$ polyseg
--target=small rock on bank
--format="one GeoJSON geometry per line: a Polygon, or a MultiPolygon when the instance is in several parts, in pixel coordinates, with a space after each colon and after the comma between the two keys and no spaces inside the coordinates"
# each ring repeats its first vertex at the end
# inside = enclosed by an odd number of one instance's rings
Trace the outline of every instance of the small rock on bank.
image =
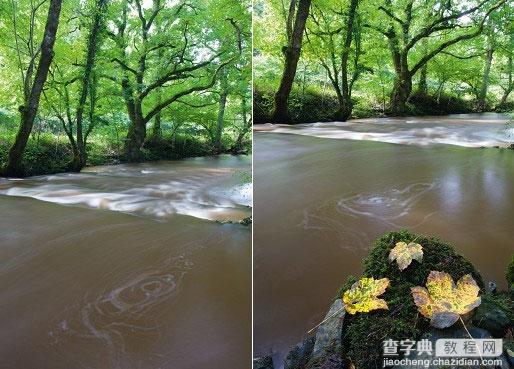
{"type": "Polygon", "coordinates": [[[315,342],[311,358],[307,366],[310,369],[339,369],[344,367],[343,359],[341,355],[342,349],[342,331],[345,312],[343,303],[341,299],[336,299],[324,318],[324,322],[317,329],[315,342]]]}
{"type": "Polygon", "coordinates": [[[311,337],[306,339],[302,342],[295,346],[288,354],[284,362],[284,369],[304,369],[311,357],[315,342],[315,337],[311,337]]]}

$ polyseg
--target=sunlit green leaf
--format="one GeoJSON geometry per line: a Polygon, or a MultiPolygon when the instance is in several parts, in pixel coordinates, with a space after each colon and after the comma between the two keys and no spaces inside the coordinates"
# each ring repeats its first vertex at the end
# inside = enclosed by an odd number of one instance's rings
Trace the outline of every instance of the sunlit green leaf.
{"type": "Polygon", "coordinates": [[[343,295],[343,301],[345,304],[345,308],[348,313],[353,314],[360,312],[366,313],[378,309],[388,309],[387,302],[376,297],[384,293],[390,283],[389,279],[385,278],[377,280],[373,278],[363,278],[353,284],[350,290],[345,291],[343,295]]]}
{"type": "Polygon", "coordinates": [[[445,272],[431,271],[427,279],[426,288],[417,286],[411,289],[412,295],[420,313],[431,320],[431,325],[437,328],[445,328],[451,326],[458,320],[460,315],[466,314],[481,304],[481,299],[478,295],[480,289],[471,275],[465,275],[455,284],[451,276],[445,272]]]}

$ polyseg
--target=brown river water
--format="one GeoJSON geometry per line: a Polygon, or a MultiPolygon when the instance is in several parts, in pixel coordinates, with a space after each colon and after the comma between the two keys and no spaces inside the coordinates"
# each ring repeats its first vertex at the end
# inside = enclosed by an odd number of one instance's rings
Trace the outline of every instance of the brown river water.
{"type": "Polygon", "coordinates": [[[35,177],[23,180],[0,180],[0,347],[1,367],[7,369],[158,369],[195,369],[202,368],[237,369],[250,367],[251,345],[251,228],[236,224],[221,224],[212,220],[238,220],[251,214],[251,186],[242,184],[241,173],[251,169],[251,157],[222,156],[218,158],[202,158],[172,162],[88,168],[85,173],[35,177]]]}
{"type": "Polygon", "coordinates": [[[488,114],[445,117],[365,120],[347,123],[334,123],[293,126],[258,126],[254,139],[254,357],[272,353],[278,368],[289,348],[308,336],[307,331],[321,321],[338,289],[347,276],[361,274],[361,259],[366,256],[374,240],[386,231],[405,229],[428,235],[435,235],[450,242],[477,266],[485,279],[495,281],[501,289],[506,287],[505,271],[508,260],[514,251],[514,150],[475,147],[505,145],[508,141],[509,127],[505,130],[506,116],[488,114]]]}

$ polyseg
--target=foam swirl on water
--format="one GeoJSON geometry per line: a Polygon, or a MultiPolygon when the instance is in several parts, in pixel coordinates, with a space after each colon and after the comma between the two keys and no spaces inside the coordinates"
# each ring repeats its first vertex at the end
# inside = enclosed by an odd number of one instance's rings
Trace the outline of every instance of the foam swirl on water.
{"type": "Polygon", "coordinates": [[[341,199],[338,203],[338,209],[341,213],[345,213],[354,216],[364,216],[390,222],[408,215],[413,206],[423,195],[432,190],[436,185],[432,183],[415,183],[402,188],[392,189],[379,193],[364,193],[341,199]]]}
{"type": "MultiPolygon", "coordinates": [[[[125,337],[137,335],[143,342],[155,343],[159,340],[161,327],[159,315],[168,310],[180,292],[183,276],[195,266],[187,257],[201,246],[191,246],[187,252],[175,257],[171,257],[161,265],[151,269],[137,270],[127,275],[106,276],[106,280],[112,280],[114,284],[105,286],[103,291],[94,295],[86,294],[82,300],[71,306],[57,316],[52,328],[48,333],[51,345],[58,354],[68,357],[69,347],[85,352],[95,352],[95,355],[76,355],[82,358],[79,364],[83,367],[97,367],[101,357],[109,358],[109,368],[122,369],[134,367],[132,356],[133,349],[128,348],[125,337]],[[167,309],[161,309],[165,302],[167,309]]],[[[155,358],[153,365],[158,366],[158,358],[155,358]]]]}

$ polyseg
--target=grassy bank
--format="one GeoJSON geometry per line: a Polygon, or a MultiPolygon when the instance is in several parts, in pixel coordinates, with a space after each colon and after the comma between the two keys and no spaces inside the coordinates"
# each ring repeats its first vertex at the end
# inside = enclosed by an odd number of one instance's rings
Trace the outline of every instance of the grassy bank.
{"type": "MultiPolygon", "coordinates": [[[[289,101],[289,110],[292,124],[333,121],[338,108],[337,98],[333,93],[314,87],[301,88],[295,87],[291,93],[289,101]]],[[[414,116],[455,114],[476,112],[473,102],[455,96],[443,95],[439,96],[414,93],[411,97],[408,104],[408,115],[414,116]]],[[[352,119],[389,116],[390,112],[385,102],[364,96],[355,96],[353,106],[352,119]]],[[[261,86],[256,86],[254,92],[254,122],[257,124],[270,122],[274,104],[274,90],[261,86]]]]}
{"type": "MultiPolygon", "coordinates": [[[[25,176],[51,174],[70,171],[69,166],[73,158],[72,147],[67,136],[62,133],[56,123],[51,122],[41,122],[33,131],[27,144],[22,163],[25,176]]],[[[206,136],[189,128],[171,133],[163,132],[163,136],[156,139],[149,138],[143,149],[143,161],[173,160],[191,157],[208,156],[217,154],[206,136]]],[[[126,127],[112,124],[97,128],[88,140],[87,153],[87,166],[124,163],[123,148],[126,135],[126,127]]],[[[7,162],[8,152],[14,141],[18,126],[17,117],[0,113],[0,174],[7,162]]],[[[233,139],[227,135],[223,137],[221,153],[229,153],[233,144],[233,139]]],[[[251,143],[247,140],[244,144],[242,153],[247,153],[251,151],[251,143]]]]}

